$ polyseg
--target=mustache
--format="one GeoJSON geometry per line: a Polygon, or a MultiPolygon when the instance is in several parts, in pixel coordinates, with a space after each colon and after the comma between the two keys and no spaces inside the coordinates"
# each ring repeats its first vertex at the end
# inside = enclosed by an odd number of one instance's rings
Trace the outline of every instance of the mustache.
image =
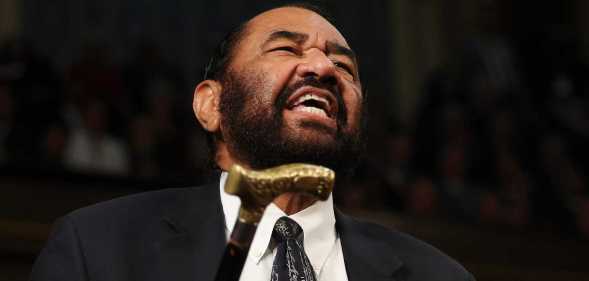
{"type": "Polygon", "coordinates": [[[299,89],[303,87],[308,86],[328,91],[334,96],[336,100],[338,105],[337,120],[345,124],[347,123],[347,114],[346,116],[347,109],[340,91],[337,85],[337,83],[331,80],[325,81],[321,81],[314,76],[308,76],[287,87],[280,93],[275,104],[278,110],[285,108],[287,104],[287,100],[299,89]]]}

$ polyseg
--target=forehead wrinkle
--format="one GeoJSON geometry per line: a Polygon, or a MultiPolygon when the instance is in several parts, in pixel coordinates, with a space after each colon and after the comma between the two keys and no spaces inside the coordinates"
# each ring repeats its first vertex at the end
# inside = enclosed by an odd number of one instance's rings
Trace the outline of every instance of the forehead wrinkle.
{"type": "Polygon", "coordinates": [[[334,32],[338,41],[342,40],[342,44],[346,45],[347,44],[346,40],[336,27],[330,22],[320,15],[313,11],[297,7],[279,7],[262,13],[249,20],[249,24],[257,30],[259,28],[263,31],[265,26],[275,26],[275,28],[269,32],[282,31],[287,31],[297,33],[301,33],[307,36],[307,41],[311,37],[308,34],[297,31],[289,30],[288,26],[298,26],[309,29],[309,31],[318,33],[313,35],[319,36],[322,32],[318,31],[318,28],[327,28],[327,32],[334,32]]]}
{"type": "Polygon", "coordinates": [[[281,39],[285,39],[293,41],[298,44],[302,44],[308,40],[309,37],[310,36],[304,33],[282,29],[273,30],[266,40],[264,44],[266,44],[273,41],[281,39]]]}

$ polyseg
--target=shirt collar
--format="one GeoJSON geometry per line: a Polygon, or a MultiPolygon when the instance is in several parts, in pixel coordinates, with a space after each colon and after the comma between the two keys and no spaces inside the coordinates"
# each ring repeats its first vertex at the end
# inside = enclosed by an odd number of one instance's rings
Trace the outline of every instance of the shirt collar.
{"type": "Polygon", "coordinates": [[[228,240],[230,235],[232,231],[235,223],[237,219],[241,202],[240,197],[226,193],[224,189],[228,174],[227,172],[223,171],[220,177],[220,190],[219,188],[220,194],[221,202],[223,209],[225,220],[225,226],[227,238],[228,240]]]}
{"type": "MultiPolygon", "coordinates": [[[[332,195],[325,201],[317,201],[312,205],[301,211],[288,217],[294,220],[300,225],[304,232],[304,243],[305,251],[313,267],[316,271],[320,271],[328,256],[335,244],[337,236],[335,229],[335,218],[332,195]]],[[[266,209],[257,229],[255,236],[250,247],[248,258],[253,258],[257,264],[266,254],[271,254],[272,250],[269,246],[274,225],[279,218],[287,215],[272,202],[266,209]]],[[[220,186],[221,200],[225,217],[225,221],[227,236],[229,236],[233,228],[238,215],[239,207],[241,203],[239,197],[225,193],[224,188],[228,173],[224,171],[221,175],[220,186]]]]}

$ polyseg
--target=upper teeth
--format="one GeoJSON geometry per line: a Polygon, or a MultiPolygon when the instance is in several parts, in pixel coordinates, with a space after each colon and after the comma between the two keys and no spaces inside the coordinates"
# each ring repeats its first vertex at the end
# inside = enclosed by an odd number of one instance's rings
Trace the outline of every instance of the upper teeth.
{"type": "Polygon", "coordinates": [[[297,99],[296,103],[297,105],[302,103],[308,100],[315,100],[325,104],[325,105],[329,105],[329,101],[326,99],[322,97],[317,96],[313,94],[306,94],[301,97],[297,99]]]}

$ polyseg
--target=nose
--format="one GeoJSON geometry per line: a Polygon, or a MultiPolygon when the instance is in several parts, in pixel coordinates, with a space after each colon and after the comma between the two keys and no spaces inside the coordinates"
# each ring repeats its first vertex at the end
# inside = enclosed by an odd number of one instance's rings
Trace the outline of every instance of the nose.
{"type": "Polygon", "coordinates": [[[335,75],[336,68],[333,62],[321,51],[317,49],[312,49],[304,56],[303,60],[297,67],[297,73],[300,77],[305,78],[310,76],[314,77],[320,81],[332,84],[336,84],[337,82],[335,75]]]}

